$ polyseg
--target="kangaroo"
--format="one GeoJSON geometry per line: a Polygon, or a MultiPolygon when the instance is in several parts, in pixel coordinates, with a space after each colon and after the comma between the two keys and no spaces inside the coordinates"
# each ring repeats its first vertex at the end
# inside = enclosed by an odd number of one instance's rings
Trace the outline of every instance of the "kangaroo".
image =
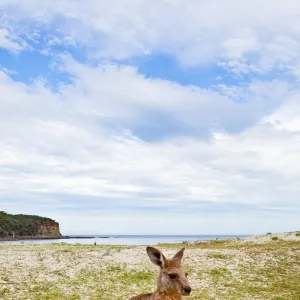
{"type": "Polygon", "coordinates": [[[185,248],[183,248],[171,259],[166,259],[164,255],[158,250],[152,247],[147,247],[146,251],[151,261],[156,265],[160,267],[160,271],[157,282],[157,289],[152,293],[144,294],[137,296],[131,298],[130,300],[183,300],[182,296],[188,296],[191,292],[191,288],[188,282],[187,275],[188,275],[184,269],[181,265],[181,262],[185,248]]]}

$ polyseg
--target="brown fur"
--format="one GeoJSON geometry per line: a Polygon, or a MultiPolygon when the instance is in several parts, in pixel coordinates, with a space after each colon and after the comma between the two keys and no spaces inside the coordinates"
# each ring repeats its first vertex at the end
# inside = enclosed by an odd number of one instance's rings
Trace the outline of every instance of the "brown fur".
{"type": "Polygon", "coordinates": [[[166,259],[164,255],[158,250],[152,247],[147,247],[147,252],[151,261],[156,265],[160,266],[160,271],[157,282],[157,288],[155,292],[147,294],[143,294],[138,296],[133,297],[129,300],[182,300],[182,296],[186,296],[190,294],[191,289],[188,282],[186,273],[184,269],[181,265],[182,255],[183,257],[184,248],[179,251],[172,259],[166,259]]]}

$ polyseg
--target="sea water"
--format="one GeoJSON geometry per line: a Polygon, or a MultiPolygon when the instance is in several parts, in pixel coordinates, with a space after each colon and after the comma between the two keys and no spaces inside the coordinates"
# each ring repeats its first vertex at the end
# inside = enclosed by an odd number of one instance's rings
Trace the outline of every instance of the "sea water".
{"type": "Polygon", "coordinates": [[[230,239],[243,237],[246,235],[88,235],[92,238],[87,238],[87,236],[77,236],[73,238],[63,239],[47,239],[41,240],[35,239],[31,240],[9,241],[4,241],[0,243],[21,244],[21,243],[28,244],[50,244],[54,243],[83,244],[95,244],[126,245],[155,245],[161,243],[180,243],[185,241],[189,242],[222,239],[230,239]]]}

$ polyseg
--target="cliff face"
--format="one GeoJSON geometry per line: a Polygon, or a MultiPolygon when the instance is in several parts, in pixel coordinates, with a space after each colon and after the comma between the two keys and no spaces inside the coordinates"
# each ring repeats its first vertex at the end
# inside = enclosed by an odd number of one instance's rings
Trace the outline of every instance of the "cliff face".
{"type": "Polygon", "coordinates": [[[58,223],[51,219],[38,216],[28,215],[13,215],[5,213],[0,211],[0,238],[4,239],[31,238],[58,238],[62,237],[59,227],[59,223],[58,223]]]}
{"type": "Polygon", "coordinates": [[[59,223],[56,222],[52,220],[50,221],[45,221],[40,224],[38,228],[38,235],[44,236],[47,237],[54,237],[54,238],[62,236],[60,232],[59,223]]]}

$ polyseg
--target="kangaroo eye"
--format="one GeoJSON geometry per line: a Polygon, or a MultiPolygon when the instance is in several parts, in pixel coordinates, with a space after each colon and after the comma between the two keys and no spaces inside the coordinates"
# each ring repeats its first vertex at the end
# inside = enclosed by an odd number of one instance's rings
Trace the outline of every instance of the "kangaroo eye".
{"type": "Polygon", "coordinates": [[[172,279],[172,280],[177,278],[179,276],[176,274],[168,274],[169,278],[172,279]]]}

